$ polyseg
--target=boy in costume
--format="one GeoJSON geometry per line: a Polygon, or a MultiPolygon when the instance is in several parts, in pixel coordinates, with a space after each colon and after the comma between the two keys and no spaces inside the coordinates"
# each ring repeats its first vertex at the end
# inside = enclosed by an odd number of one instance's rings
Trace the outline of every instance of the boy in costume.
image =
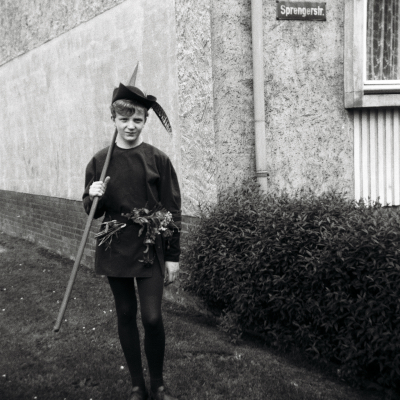
{"type": "Polygon", "coordinates": [[[112,119],[118,133],[106,178],[103,183],[99,179],[105,160],[108,148],[98,151],[87,166],[83,200],[85,211],[89,214],[94,196],[100,197],[95,218],[105,215],[103,222],[104,232],[108,234],[108,242],[103,241],[96,249],[95,264],[95,273],[107,276],[115,301],[118,320],[118,331],[121,344],[129,369],[133,386],[129,400],[177,400],[165,393],[163,379],[163,365],[165,346],[165,336],[161,312],[161,305],[164,282],[171,283],[176,279],[179,269],[180,243],[181,202],[180,191],[176,173],[167,155],[153,146],[143,142],[141,132],[145,125],[149,108],[153,109],[167,130],[170,130],[168,118],[154,96],[146,95],[138,87],[121,85],[114,90],[111,107],[112,119]],[[144,379],[141,358],[139,335],[136,320],[137,302],[133,277],[136,279],[140,302],[141,316],[145,332],[144,347],[149,369],[151,387],[149,398],[144,379]],[[165,223],[151,239],[143,232],[140,215],[146,217],[153,209],[165,211],[157,214],[165,223]],[[172,216],[175,228],[168,238],[162,237],[172,216]]]}

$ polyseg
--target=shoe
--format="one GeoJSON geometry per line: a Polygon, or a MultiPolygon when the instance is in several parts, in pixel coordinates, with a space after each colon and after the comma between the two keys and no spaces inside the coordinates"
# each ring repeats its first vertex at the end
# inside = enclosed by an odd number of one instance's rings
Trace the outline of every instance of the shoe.
{"type": "Polygon", "coordinates": [[[159,387],[156,393],[150,392],[150,396],[149,399],[152,400],[179,400],[176,398],[166,394],[165,392],[165,388],[162,386],[160,387],[159,387]]]}
{"type": "Polygon", "coordinates": [[[146,388],[144,391],[138,386],[134,386],[136,387],[133,387],[129,397],[128,400],[147,400],[148,398],[148,394],[146,388]]]}

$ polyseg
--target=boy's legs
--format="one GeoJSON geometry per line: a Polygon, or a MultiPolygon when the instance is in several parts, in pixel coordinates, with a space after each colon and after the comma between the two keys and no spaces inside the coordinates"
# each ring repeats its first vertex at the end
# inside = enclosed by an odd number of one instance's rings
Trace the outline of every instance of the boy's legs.
{"type": "Polygon", "coordinates": [[[162,297],[164,285],[164,279],[161,273],[161,269],[157,262],[153,267],[153,276],[150,278],[137,278],[137,285],[139,294],[141,311],[141,316],[145,332],[145,336],[144,345],[146,356],[148,363],[152,391],[156,392],[159,387],[163,385],[163,366],[165,347],[165,335],[161,309],[162,297]]]}
{"type": "Polygon", "coordinates": [[[109,283],[114,296],[118,321],[118,331],[121,344],[128,366],[132,380],[132,387],[138,386],[144,390],[145,384],[142,367],[139,332],[138,331],[136,319],[137,311],[137,302],[133,278],[122,278],[108,277],[109,283]]]}

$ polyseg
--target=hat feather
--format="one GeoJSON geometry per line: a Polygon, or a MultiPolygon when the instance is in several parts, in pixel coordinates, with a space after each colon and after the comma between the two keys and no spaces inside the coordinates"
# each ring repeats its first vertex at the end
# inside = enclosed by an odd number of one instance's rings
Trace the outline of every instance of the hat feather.
{"type": "Polygon", "coordinates": [[[155,101],[151,107],[160,120],[166,130],[170,133],[172,133],[172,128],[168,118],[164,110],[161,106],[160,104],[155,101]]]}

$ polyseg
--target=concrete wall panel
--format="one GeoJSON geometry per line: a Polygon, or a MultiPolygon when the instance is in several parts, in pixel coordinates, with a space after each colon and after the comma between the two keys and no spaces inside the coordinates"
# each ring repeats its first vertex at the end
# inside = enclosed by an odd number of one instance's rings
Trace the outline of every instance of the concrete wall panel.
{"type": "Polygon", "coordinates": [[[217,164],[216,155],[214,126],[213,85],[211,43],[211,0],[198,1],[194,0],[176,0],[177,39],[177,54],[179,89],[179,112],[181,131],[182,177],[184,204],[188,205],[188,210],[190,214],[196,213],[198,204],[203,202],[216,200],[217,189],[215,176],[217,164]]]}
{"type": "Polygon", "coordinates": [[[50,40],[55,38],[81,24],[125,1],[126,0],[38,0],[34,1],[2,0],[1,4],[0,23],[0,36],[2,39],[0,45],[0,65],[4,64],[12,59],[33,49],[50,40]]]}
{"type": "Polygon", "coordinates": [[[252,84],[251,24],[250,1],[244,0],[214,0],[212,11],[212,44],[214,95],[214,122],[216,138],[217,170],[217,185],[220,190],[242,181],[242,179],[255,175],[253,90],[252,92],[252,84]]]}
{"type": "Polygon", "coordinates": [[[304,187],[312,188],[319,191],[335,188],[353,194],[353,132],[351,116],[344,108],[343,92],[344,84],[343,80],[344,0],[334,0],[327,3],[327,21],[276,21],[276,4],[272,2],[265,2],[264,13],[265,28],[264,33],[265,57],[267,136],[268,147],[267,151],[270,167],[270,184],[272,190],[285,189],[291,191],[304,187]]]}
{"type": "Polygon", "coordinates": [[[3,167],[0,173],[0,189],[74,199],[79,199],[82,193],[84,168],[94,152],[108,145],[113,131],[109,110],[112,88],[122,82],[127,83],[138,60],[142,62],[139,75],[142,86],[147,92],[155,95],[169,116],[174,130],[172,137],[166,132],[153,113],[144,131],[145,140],[156,145],[169,154],[180,175],[180,136],[178,116],[178,88],[176,66],[175,20],[175,5],[173,0],[160,3],[155,0],[140,1],[132,0],[123,3],[86,22],[31,51],[4,64],[0,69],[0,79],[3,89],[0,94],[0,100],[3,106],[0,112],[0,156],[3,167]]]}
{"type": "MultiPolygon", "coordinates": [[[[199,202],[215,201],[218,191],[255,174],[250,2],[246,0],[168,0],[163,2],[139,0],[55,1],[41,0],[33,3],[7,0],[1,18],[4,39],[0,52],[0,81],[3,88],[0,99],[5,106],[0,112],[0,157],[5,167],[0,174],[0,188],[36,194],[78,199],[82,190],[82,172],[91,155],[109,142],[113,131],[108,109],[112,88],[121,81],[127,82],[137,61],[141,61],[137,83],[149,93],[156,95],[170,117],[174,130],[172,137],[165,132],[155,115],[151,116],[143,138],[170,154],[179,173],[184,201],[184,212],[193,215],[199,202]]],[[[351,117],[343,108],[343,0],[334,0],[327,5],[327,22],[276,21],[275,2],[264,2],[264,44],[267,145],[265,152],[269,164],[271,190],[293,190],[309,186],[319,191],[332,187],[353,191],[353,131],[351,117]]]]}
{"type": "MultiPolygon", "coordinates": [[[[276,21],[276,1],[263,1],[266,132],[267,148],[263,151],[268,160],[270,177],[269,186],[272,191],[287,190],[291,192],[306,186],[320,192],[332,187],[353,194],[353,138],[352,115],[344,109],[343,82],[344,0],[333,0],[327,4],[327,21],[276,21]]],[[[250,2],[242,0],[214,0],[212,25],[213,43],[214,113],[218,160],[218,187],[223,188],[255,174],[254,151],[254,121],[253,112],[251,15],[250,2]]]]}

